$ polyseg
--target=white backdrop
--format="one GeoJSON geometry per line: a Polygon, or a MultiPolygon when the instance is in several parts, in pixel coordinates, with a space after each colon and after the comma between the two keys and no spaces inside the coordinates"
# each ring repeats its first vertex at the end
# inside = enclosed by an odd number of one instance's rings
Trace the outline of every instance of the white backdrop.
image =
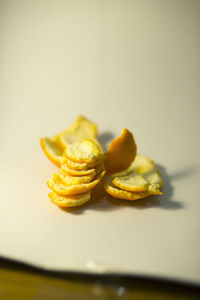
{"type": "Polygon", "coordinates": [[[199,50],[200,1],[169,0],[115,1],[13,1],[0,0],[0,85],[0,141],[0,180],[1,184],[0,205],[0,255],[12,258],[49,269],[66,270],[75,270],[89,272],[117,272],[167,277],[200,283],[200,267],[199,214],[200,206],[198,186],[200,175],[199,144],[199,50]],[[51,204],[47,196],[48,192],[46,182],[56,168],[46,159],[39,146],[39,137],[50,136],[63,130],[76,118],[77,114],[82,114],[99,124],[99,133],[117,137],[125,126],[134,133],[139,152],[154,159],[159,166],[164,178],[164,196],[144,200],[131,204],[118,201],[113,204],[105,198],[93,205],[68,213],[51,204]]]}

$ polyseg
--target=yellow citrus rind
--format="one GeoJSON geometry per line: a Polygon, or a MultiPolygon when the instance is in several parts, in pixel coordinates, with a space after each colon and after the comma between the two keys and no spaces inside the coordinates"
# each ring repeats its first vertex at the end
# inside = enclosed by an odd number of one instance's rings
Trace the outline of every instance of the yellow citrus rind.
{"type": "Polygon", "coordinates": [[[61,180],[63,184],[65,184],[67,186],[73,185],[77,185],[85,183],[89,183],[94,179],[95,175],[95,173],[92,173],[88,175],[82,176],[72,176],[64,174],[63,173],[60,169],[57,173],[57,174],[61,180]]]}
{"type": "Polygon", "coordinates": [[[105,155],[105,167],[108,174],[111,174],[125,170],[130,166],[133,161],[135,157],[137,152],[137,148],[133,135],[127,128],[123,129],[120,136],[116,139],[111,142],[105,155]]]}
{"type": "Polygon", "coordinates": [[[61,180],[57,174],[53,174],[53,175],[47,182],[47,184],[55,193],[63,195],[73,195],[83,193],[92,190],[100,181],[105,174],[105,171],[102,171],[92,182],[78,185],[74,185],[68,186],[64,185],[61,180]]]}
{"type": "MultiPolygon", "coordinates": [[[[116,180],[119,188],[118,180],[115,179],[118,178],[122,178],[127,176],[130,177],[135,174],[141,175],[148,184],[148,190],[149,194],[154,194],[161,195],[162,193],[160,190],[162,186],[163,182],[161,175],[155,164],[153,160],[145,156],[137,154],[135,159],[134,161],[129,168],[125,171],[113,174],[111,176],[113,182],[116,186],[116,180]]],[[[121,186],[121,188],[125,188],[123,187],[121,186]]]]}
{"type": "Polygon", "coordinates": [[[61,166],[61,162],[63,157],[62,157],[64,149],[60,144],[59,142],[59,138],[60,137],[56,136],[51,138],[43,137],[45,138],[40,138],[40,144],[42,149],[47,157],[55,164],[59,167],[61,166]]]}
{"type": "Polygon", "coordinates": [[[71,125],[67,130],[60,134],[60,142],[63,147],[66,148],[71,144],[78,142],[79,142],[84,139],[96,138],[98,132],[97,127],[97,125],[88,119],[81,115],[79,115],[75,121],[75,122],[71,124],[71,125]]]}
{"type": "Polygon", "coordinates": [[[142,175],[138,174],[136,171],[132,171],[132,172],[128,174],[125,176],[116,176],[112,181],[113,185],[121,189],[134,192],[139,192],[148,191],[148,187],[149,185],[142,175]]]}
{"type": "Polygon", "coordinates": [[[59,167],[60,167],[63,154],[63,152],[66,148],[69,145],[75,142],[79,142],[84,139],[90,138],[99,141],[96,139],[97,133],[97,128],[96,124],[93,123],[83,116],[79,115],[75,121],[64,131],[52,137],[42,137],[40,140],[40,144],[46,156],[55,164],[59,167]]]}
{"type": "Polygon", "coordinates": [[[101,159],[100,161],[96,161],[92,163],[78,163],[70,160],[66,158],[62,161],[67,165],[68,168],[76,170],[83,171],[87,170],[92,169],[97,166],[100,163],[101,159]]]}
{"type": "Polygon", "coordinates": [[[103,154],[100,148],[99,147],[93,140],[89,139],[85,139],[80,142],[74,143],[68,146],[64,152],[64,156],[71,161],[79,163],[93,163],[97,161],[101,158],[102,158],[103,154]]]}
{"type": "Polygon", "coordinates": [[[116,198],[128,200],[135,201],[133,200],[137,200],[148,197],[149,195],[148,191],[140,192],[131,192],[124,190],[118,188],[113,185],[110,177],[106,176],[104,184],[104,187],[107,193],[116,198]]]}
{"type": "Polygon", "coordinates": [[[48,195],[51,201],[58,206],[63,207],[73,207],[80,206],[84,204],[90,200],[91,196],[91,192],[88,192],[77,195],[73,195],[69,196],[59,195],[54,192],[50,192],[48,195]]]}
{"type": "Polygon", "coordinates": [[[77,170],[69,168],[66,163],[63,162],[61,165],[61,169],[59,169],[63,171],[61,172],[64,172],[67,176],[67,174],[73,176],[83,176],[91,174],[94,174],[95,176],[96,172],[94,168],[93,169],[83,170],[77,170]]]}

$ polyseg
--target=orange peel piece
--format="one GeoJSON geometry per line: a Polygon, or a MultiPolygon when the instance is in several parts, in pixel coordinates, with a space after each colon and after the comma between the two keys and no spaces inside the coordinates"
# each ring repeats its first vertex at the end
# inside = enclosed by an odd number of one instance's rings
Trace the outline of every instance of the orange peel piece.
{"type": "Polygon", "coordinates": [[[133,135],[127,128],[123,129],[120,136],[116,139],[111,142],[105,155],[105,167],[108,174],[110,174],[122,171],[127,169],[131,164],[135,158],[137,152],[137,148],[133,135]]]}
{"type": "Polygon", "coordinates": [[[62,157],[64,149],[62,145],[60,145],[59,140],[59,136],[55,136],[50,138],[44,137],[45,138],[40,138],[40,143],[41,147],[43,150],[46,156],[55,164],[59,167],[61,166],[61,162],[63,157],[62,157]]]}
{"type": "Polygon", "coordinates": [[[60,171],[64,172],[62,173],[64,174],[74,176],[83,176],[91,174],[94,174],[95,177],[96,172],[94,168],[93,169],[83,170],[77,170],[69,168],[66,163],[63,162],[61,165],[61,167],[60,171]]]}
{"type": "Polygon", "coordinates": [[[53,203],[61,207],[73,207],[80,206],[84,204],[90,200],[91,196],[91,192],[88,192],[77,195],[73,195],[69,196],[59,195],[54,192],[50,192],[48,196],[52,202],[53,203]]]}
{"type": "Polygon", "coordinates": [[[80,142],[74,143],[68,146],[64,152],[64,156],[68,159],[74,162],[81,163],[93,163],[97,161],[101,158],[103,157],[103,155],[102,151],[94,140],[89,139],[85,139],[80,142]]]}
{"type": "Polygon", "coordinates": [[[134,201],[132,200],[137,200],[148,197],[149,195],[148,191],[138,192],[132,192],[124,190],[118,188],[113,185],[110,177],[106,176],[104,184],[104,187],[107,193],[116,198],[128,200],[134,201]]]}
{"type": "Polygon", "coordinates": [[[60,134],[60,142],[63,147],[66,148],[71,144],[78,142],[79,142],[84,139],[96,138],[98,132],[97,127],[97,125],[88,119],[81,115],[79,115],[75,121],[76,122],[72,123],[68,129],[60,134]]]}
{"type": "Polygon", "coordinates": [[[146,190],[148,190],[149,194],[152,194],[159,195],[163,194],[160,190],[162,186],[163,182],[162,177],[153,160],[145,156],[137,154],[135,160],[127,170],[117,173],[111,175],[112,181],[113,184],[118,187],[125,190],[134,191],[138,191],[144,187],[145,186],[141,183],[147,183],[146,190]],[[139,184],[136,190],[135,188],[135,184],[136,180],[137,180],[139,184]],[[127,186],[127,182],[129,183],[127,186]]]}
{"type": "Polygon", "coordinates": [[[76,170],[83,171],[87,170],[92,169],[97,166],[100,163],[101,159],[100,161],[96,161],[93,163],[79,163],[72,161],[68,159],[64,159],[64,163],[66,164],[68,168],[76,170]]]}
{"type": "Polygon", "coordinates": [[[59,177],[63,183],[64,184],[67,186],[73,185],[77,185],[85,183],[89,183],[94,179],[95,175],[95,173],[92,173],[88,175],[82,176],[72,176],[64,174],[63,173],[61,170],[57,172],[57,173],[59,177]]]}
{"type": "Polygon", "coordinates": [[[56,193],[62,195],[73,195],[83,193],[91,190],[98,184],[105,174],[105,171],[102,171],[92,182],[83,184],[67,186],[64,184],[56,173],[47,181],[47,185],[56,193]]]}
{"type": "Polygon", "coordinates": [[[84,139],[89,138],[93,138],[95,139],[97,135],[97,128],[96,124],[95,124],[83,116],[79,115],[75,121],[64,131],[52,137],[44,137],[40,138],[40,144],[46,156],[55,164],[59,167],[61,166],[61,162],[63,155],[63,153],[67,146],[73,143],[74,142],[79,142],[84,139]]]}
{"type": "Polygon", "coordinates": [[[116,176],[112,181],[113,185],[121,189],[128,191],[135,192],[139,192],[148,191],[149,183],[145,180],[143,176],[139,174],[135,171],[133,171],[124,176],[116,176]]]}
{"type": "Polygon", "coordinates": [[[148,183],[148,190],[149,194],[156,194],[161,195],[160,189],[162,186],[163,182],[162,177],[153,160],[148,157],[141,155],[137,154],[135,159],[131,165],[126,171],[115,174],[111,174],[113,175],[111,176],[113,179],[118,177],[129,176],[133,176],[130,174],[134,174],[137,173],[137,174],[142,176],[148,183]]]}

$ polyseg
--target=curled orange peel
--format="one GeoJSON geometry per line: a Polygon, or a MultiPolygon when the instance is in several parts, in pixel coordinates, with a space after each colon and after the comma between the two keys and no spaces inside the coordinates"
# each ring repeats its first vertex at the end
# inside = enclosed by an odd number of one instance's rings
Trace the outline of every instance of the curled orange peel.
{"type": "Polygon", "coordinates": [[[55,164],[59,167],[61,166],[63,155],[64,150],[71,144],[75,142],[79,142],[84,139],[90,138],[92,139],[96,139],[97,133],[97,125],[80,114],[73,123],[64,131],[52,137],[44,137],[40,138],[40,144],[46,156],[55,164]]]}
{"type": "Polygon", "coordinates": [[[127,128],[123,129],[120,136],[111,142],[105,155],[105,159],[104,161],[106,170],[108,175],[115,173],[123,171],[129,168],[129,167],[134,160],[136,156],[137,151],[137,147],[132,133],[127,129],[125,129],[127,128]]]}
{"type": "Polygon", "coordinates": [[[61,164],[63,156],[63,152],[65,148],[59,143],[59,136],[55,136],[50,138],[44,137],[40,138],[40,145],[42,149],[45,154],[49,159],[49,160],[55,164],[59,167],[61,166],[61,164]]]}

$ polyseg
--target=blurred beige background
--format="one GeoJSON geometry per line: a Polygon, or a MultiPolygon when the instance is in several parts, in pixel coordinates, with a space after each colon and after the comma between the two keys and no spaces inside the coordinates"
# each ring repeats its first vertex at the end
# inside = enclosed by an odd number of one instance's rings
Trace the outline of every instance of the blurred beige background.
{"type": "Polygon", "coordinates": [[[200,207],[198,185],[200,177],[199,158],[199,111],[200,107],[199,92],[199,55],[200,1],[188,0],[94,1],[20,1],[0,0],[0,133],[1,141],[0,156],[1,168],[0,179],[3,187],[1,197],[0,254],[12,257],[48,268],[57,268],[87,270],[85,263],[91,257],[99,259],[110,270],[120,270],[124,272],[160,275],[200,282],[199,257],[200,246],[199,237],[199,211],[200,207]],[[152,157],[166,172],[166,184],[164,188],[164,196],[158,199],[158,204],[146,209],[129,209],[109,210],[110,214],[97,209],[90,209],[75,219],[73,215],[68,216],[49,203],[45,183],[53,169],[39,148],[38,137],[52,135],[66,128],[75,118],[77,114],[82,114],[95,121],[99,126],[100,133],[107,132],[118,136],[122,128],[127,127],[134,133],[138,146],[139,152],[152,157]],[[83,253],[73,252],[74,247],[80,247],[80,240],[74,241],[73,237],[78,233],[79,226],[88,230],[82,241],[83,253]],[[71,248],[63,242],[62,235],[57,233],[63,227],[71,226],[75,231],[70,234],[71,248]],[[43,240],[43,234],[47,236],[46,247],[52,247],[54,255],[58,254],[58,260],[52,261],[51,253],[46,254],[44,245],[35,247],[43,240]],[[96,233],[91,246],[91,237],[94,229],[96,233]],[[118,229],[121,234],[121,242],[116,233],[118,229]],[[50,237],[56,241],[57,245],[51,244],[50,237]],[[69,262],[66,258],[66,248],[69,253],[69,262]],[[112,242],[108,246],[105,240],[107,238],[112,242]],[[114,255],[109,249],[118,249],[114,255]],[[91,229],[91,220],[96,224],[91,229]]]}

